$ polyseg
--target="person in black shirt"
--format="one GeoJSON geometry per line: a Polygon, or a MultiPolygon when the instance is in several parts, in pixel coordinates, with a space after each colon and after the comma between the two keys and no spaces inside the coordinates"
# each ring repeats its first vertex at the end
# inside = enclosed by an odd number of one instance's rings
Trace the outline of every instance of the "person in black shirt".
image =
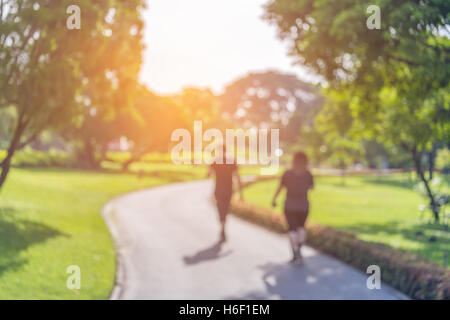
{"type": "Polygon", "coordinates": [[[272,204],[275,208],[277,198],[282,189],[286,188],[287,192],[284,207],[284,213],[289,229],[288,233],[293,253],[293,262],[301,261],[301,247],[305,241],[306,237],[306,231],[304,227],[309,211],[308,191],[312,189],[314,185],[312,174],[307,170],[308,161],[307,156],[302,152],[297,152],[294,156],[292,165],[292,169],[287,170],[283,175],[281,179],[281,182],[274,196],[272,204]]]}
{"type": "Polygon", "coordinates": [[[211,166],[208,175],[208,177],[215,173],[215,193],[214,193],[221,226],[221,230],[220,235],[221,241],[226,241],[226,235],[225,228],[226,218],[228,213],[233,192],[233,176],[236,176],[238,182],[240,194],[242,189],[240,178],[238,172],[238,168],[234,160],[226,157],[226,148],[224,145],[223,150],[223,154],[221,158],[215,160],[211,166]]]}

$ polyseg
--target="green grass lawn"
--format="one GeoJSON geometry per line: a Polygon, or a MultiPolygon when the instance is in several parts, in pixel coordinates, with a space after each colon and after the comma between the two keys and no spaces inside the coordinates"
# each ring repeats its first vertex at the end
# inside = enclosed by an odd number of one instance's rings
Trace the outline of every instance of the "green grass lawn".
{"type": "Polygon", "coordinates": [[[115,277],[115,254],[112,240],[100,214],[101,207],[114,196],[133,190],[160,185],[167,183],[204,177],[207,170],[203,167],[178,166],[167,164],[153,164],[140,179],[136,174],[102,173],[48,169],[13,169],[0,195],[0,299],[105,299],[109,296],[115,277]],[[69,275],[65,271],[69,265],[78,265],[81,269],[81,290],[77,293],[67,289],[66,282],[69,275]]]}
{"type": "MultiPolygon", "coordinates": [[[[395,248],[405,249],[419,254],[430,260],[443,264],[444,251],[450,256],[450,232],[442,226],[437,226],[430,223],[431,213],[418,211],[418,206],[428,202],[418,191],[413,188],[414,184],[403,175],[393,175],[395,176],[373,177],[354,176],[345,178],[345,185],[339,177],[316,177],[315,182],[315,188],[310,195],[311,206],[310,221],[320,224],[334,227],[355,233],[362,240],[387,244],[395,248]]],[[[271,200],[279,181],[271,180],[252,185],[244,191],[244,199],[250,203],[271,209],[271,200]]],[[[279,199],[276,211],[281,214],[284,196],[279,199]]]]}

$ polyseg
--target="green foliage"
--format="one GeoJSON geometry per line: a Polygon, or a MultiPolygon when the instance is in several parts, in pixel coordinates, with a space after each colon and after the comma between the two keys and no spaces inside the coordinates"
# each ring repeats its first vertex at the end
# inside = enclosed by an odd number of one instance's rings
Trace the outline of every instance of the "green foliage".
{"type": "Polygon", "coordinates": [[[357,159],[361,159],[362,149],[362,144],[354,139],[354,127],[352,127],[353,119],[351,114],[351,110],[346,97],[337,92],[329,91],[325,106],[314,121],[323,138],[323,147],[325,147],[324,153],[328,154],[329,162],[333,166],[342,169],[346,169],[352,164],[357,162],[357,159]]]}
{"type": "Polygon", "coordinates": [[[235,81],[227,87],[224,93],[220,98],[221,106],[224,112],[238,123],[247,127],[256,126],[256,127],[267,126],[282,129],[281,133],[283,140],[293,140],[292,136],[296,137],[300,126],[311,121],[314,115],[322,105],[322,100],[320,94],[313,86],[298,79],[295,75],[272,71],[260,73],[252,73],[235,81]],[[290,122],[292,127],[287,127],[290,122]]]}
{"type": "Polygon", "coordinates": [[[354,126],[354,131],[367,137],[376,137],[383,142],[404,146],[410,150],[415,146],[419,149],[430,149],[433,142],[449,140],[449,108],[448,81],[450,77],[450,40],[445,35],[448,31],[450,4],[446,1],[423,2],[390,0],[380,1],[352,1],[275,0],[267,6],[266,19],[278,26],[280,37],[290,42],[292,54],[302,63],[324,78],[333,89],[328,95],[335,99],[340,94],[342,103],[347,103],[347,109],[337,108],[331,113],[324,111],[329,117],[338,122],[343,118],[349,120],[348,113],[357,121],[347,121],[346,127],[354,126]],[[366,9],[369,4],[380,4],[382,15],[382,23],[381,30],[368,30],[365,25],[366,19],[366,9]]]}
{"type": "MultiPolygon", "coordinates": [[[[171,156],[169,153],[163,153],[153,152],[144,155],[141,157],[140,162],[146,162],[151,163],[149,162],[158,163],[172,163],[171,156]]],[[[108,152],[107,155],[107,160],[110,161],[117,163],[123,163],[130,159],[133,155],[129,152],[108,152]]]]}
{"type": "Polygon", "coordinates": [[[445,172],[448,173],[450,172],[450,150],[447,148],[445,148],[437,151],[436,166],[437,169],[445,172]]]}
{"type": "Polygon", "coordinates": [[[124,168],[128,167],[132,162],[137,161],[149,152],[168,152],[171,141],[171,133],[176,129],[190,127],[185,109],[175,101],[174,97],[163,97],[155,95],[146,88],[141,86],[138,91],[136,96],[135,103],[132,108],[125,113],[120,114],[113,122],[114,127],[122,136],[126,138],[131,145],[130,152],[131,156],[128,160],[124,162],[124,168]]]}
{"type": "Polygon", "coordinates": [[[337,1],[323,0],[274,0],[267,5],[265,18],[278,27],[280,37],[289,41],[292,55],[297,58],[298,62],[310,68],[334,85],[342,85],[341,81],[354,82],[366,86],[372,83],[374,94],[385,82],[383,72],[395,77],[389,80],[410,91],[409,83],[398,84],[397,80],[399,76],[407,77],[407,74],[398,74],[411,71],[413,77],[421,75],[422,85],[414,87],[421,92],[429,91],[431,87],[439,88],[448,84],[448,48],[450,40],[442,35],[448,32],[449,15],[450,7],[448,1],[442,0],[422,2],[412,1],[384,0],[371,1],[367,0],[358,1],[348,0],[337,1]],[[381,30],[369,30],[366,26],[367,15],[366,10],[369,5],[380,5],[382,16],[381,30]],[[386,63],[390,67],[385,69],[386,63]]]}
{"type": "Polygon", "coordinates": [[[179,94],[167,97],[159,96],[153,93],[143,86],[140,86],[136,94],[136,98],[133,106],[128,110],[119,114],[113,120],[109,126],[121,136],[125,137],[131,145],[129,158],[122,162],[125,170],[132,162],[143,160],[146,154],[150,153],[160,152],[164,153],[168,152],[173,144],[171,137],[173,131],[179,128],[184,128],[192,132],[194,121],[202,121],[203,127],[225,128],[231,123],[221,118],[218,101],[217,97],[209,90],[205,90],[194,88],[186,88],[179,94]]]}
{"type": "Polygon", "coordinates": [[[13,130],[13,126],[17,118],[16,110],[11,107],[7,107],[9,108],[0,108],[0,148],[6,148],[8,147],[8,143],[11,139],[11,135],[13,130]]]}
{"type": "Polygon", "coordinates": [[[401,150],[410,154],[420,178],[426,186],[435,220],[439,220],[439,213],[425,170],[433,171],[433,160],[426,167],[421,163],[427,153],[433,154],[437,145],[447,144],[450,139],[450,41],[448,27],[450,23],[450,3],[445,0],[428,1],[368,0],[357,1],[349,0],[336,1],[326,0],[274,0],[266,6],[266,19],[277,25],[280,37],[289,42],[292,54],[298,61],[323,78],[329,88],[328,96],[339,103],[323,111],[326,117],[344,125],[344,133],[341,126],[329,126],[327,130],[344,138],[359,141],[375,139],[389,148],[401,150]],[[369,30],[366,26],[366,7],[373,4],[381,6],[382,24],[380,30],[369,30]]]}
{"type": "Polygon", "coordinates": [[[13,107],[18,115],[12,130],[8,148],[9,154],[3,164],[0,187],[8,173],[10,163],[15,151],[45,129],[67,127],[76,116],[93,113],[106,117],[118,110],[129,107],[132,100],[141,61],[141,33],[143,24],[138,11],[142,5],[142,0],[119,1],[113,0],[90,1],[86,0],[64,0],[55,4],[53,0],[26,1],[1,1],[2,10],[0,28],[0,107],[13,107]],[[80,30],[67,30],[66,25],[67,15],[66,8],[70,5],[79,5],[82,13],[82,26],[80,30]]]}
{"type": "Polygon", "coordinates": [[[194,121],[202,121],[204,128],[213,128],[226,129],[227,125],[231,125],[231,123],[223,118],[221,114],[221,109],[219,99],[209,89],[185,88],[181,93],[174,96],[173,100],[182,110],[188,126],[187,128],[191,128],[194,121]]]}
{"type": "MultiPolygon", "coordinates": [[[[34,150],[30,148],[27,148],[18,152],[17,152],[11,164],[15,167],[25,167],[46,168],[50,167],[61,168],[75,167],[76,164],[74,156],[67,152],[61,151],[54,149],[47,151],[40,151],[34,150]]],[[[0,153],[0,159],[4,158],[0,153]]]]}

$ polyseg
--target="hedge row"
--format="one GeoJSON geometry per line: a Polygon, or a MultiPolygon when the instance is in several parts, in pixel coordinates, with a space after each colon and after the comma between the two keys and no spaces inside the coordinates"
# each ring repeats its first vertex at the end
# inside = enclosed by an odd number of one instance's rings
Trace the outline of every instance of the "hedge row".
{"type": "MultiPolygon", "coordinates": [[[[365,272],[369,265],[377,265],[381,268],[383,281],[414,299],[450,299],[450,271],[436,264],[404,250],[394,249],[386,245],[362,241],[353,234],[330,227],[326,227],[309,223],[306,228],[308,233],[307,243],[311,246],[365,272]]],[[[258,224],[277,232],[284,233],[288,229],[283,216],[270,210],[251,205],[240,200],[232,199],[232,212],[242,218],[258,224]]]]}
{"type": "MultiPolygon", "coordinates": [[[[27,168],[34,168],[38,167],[42,168],[51,167],[74,167],[76,163],[75,158],[67,152],[61,151],[54,149],[47,151],[42,151],[34,150],[30,148],[27,148],[16,152],[12,160],[12,166],[16,167],[27,168]]],[[[6,156],[6,151],[0,149],[0,163],[6,156]]]]}

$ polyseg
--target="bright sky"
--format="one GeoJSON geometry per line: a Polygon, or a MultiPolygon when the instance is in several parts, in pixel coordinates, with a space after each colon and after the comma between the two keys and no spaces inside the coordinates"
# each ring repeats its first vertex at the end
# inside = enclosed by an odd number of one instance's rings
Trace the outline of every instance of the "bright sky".
{"type": "Polygon", "coordinates": [[[177,92],[186,86],[208,87],[219,93],[227,84],[251,71],[263,71],[271,69],[297,73],[300,77],[305,76],[298,66],[292,66],[291,60],[287,55],[286,45],[276,38],[276,29],[260,18],[263,12],[262,6],[268,0],[148,0],[148,9],[142,14],[146,24],[145,31],[145,43],[147,48],[144,54],[144,64],[140,78],[152,90],[160,94],[169,94],[177,92]]]}

